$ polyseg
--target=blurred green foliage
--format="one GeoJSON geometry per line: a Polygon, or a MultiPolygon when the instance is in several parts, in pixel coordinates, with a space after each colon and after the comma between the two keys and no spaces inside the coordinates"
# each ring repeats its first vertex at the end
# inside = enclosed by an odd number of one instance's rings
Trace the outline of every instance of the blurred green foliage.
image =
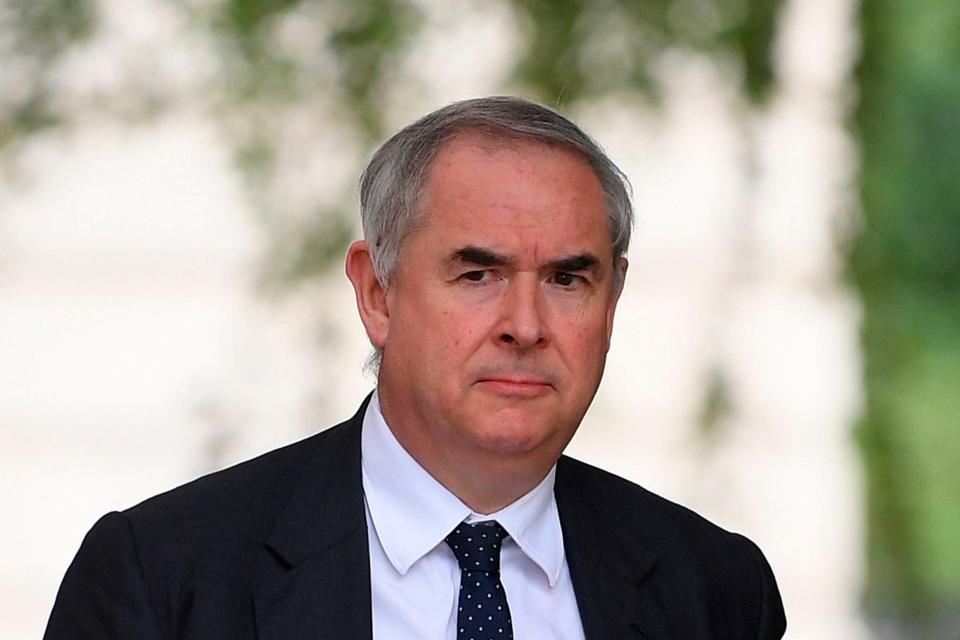
{"type": "Polygon", "coordinates": [[[293,12],[307,13],[319,4],[305,0],[222,0],[208,17],[213,30],[222,39],[229,72],[226,82],[231,99],[237,102],[291,100],[304,98],[304,90],[336,90],[343,105],[341,115],[357,125],[357,132],[371,144],[381,139],[385,133],[382,120],[384,106],[380,100],[382,86],[403,48],[415,35],[420,23],[420,11],[409,0],[327,0],[316,17],[324,22],[324,28],[317,33],[333,56],[336,87],[317,86],[318,82],[325,82],[328,75],[315,73],[312,62],[285,55],[277,45],[273,27],[293,12]]]}
{"type": "Polygon", "coordinates": [[[0,3],[0,62],[3,66],[3,86],[0,92],[0,152],[9,149],[33,132],[60,124],[65,120],[48,82],[50,73],[61,57],[74,45],[86,39],[93,33],[97,18],[94,3],[89,0],[47,0],[40,2],[20,1],[0,3]]]}
{"type": "MultiPolygon", "coordinates": [[[[398,65],[424,23],[419,4],[411,0],[166,0],[167,4],[215,40],[220,69],[201,100],[213,106],[234,146],[237,167],[245,174],[272,250],[264,276],[269,288],[280,290],[325,271],[340,254],[340,242],[349,235],[354,208],[288,215],[277,211],[267,188],[277,167],[276,129],[286,107],[324,96],[338,105],[335,126],[349,128],[368,150],[386,136],[384,117],[391,105],[385,96],[398,65]],[[291,44],[283,26],[292,18],[309,26],[296,37],[315,42],[291,44]]],[[[655,99],[651,68],[658,56],[673,48],[690,48],[720,57],[742,79],[745,94],[759,99],[771,78],[769,50],[780,0],[502,0],[522,26],[526,47],[521,53],[512,79],[528,96],[561,106],[623,90],[638,90],[655,99]]],[[[49,98],[56,91],[49,77],[59,58],[96,31],[98,24],[94,0],[57,0],[53,2],[16,1],[0,15],[0,41],[12,43],[0,56],[6,62],[17,58],[30,87],[18,101],[0,103],[0,153],[43,126],[68,125],[77,105],[57,103],[49,98]]]]}
{"type": "Polygon", "coordinates": [[[761,98],[772,80],[770,48],[775,30],[775,19],[782,0],[510,0],[528,27],[529,44],[517,64],[517,77],[544,102],[561,103],[631,88],[639,89],[656,98],[656,86],[652,81],[651,70],[658,57],[669,49],[688,48],[730,60],[744,78],[743,88],[751,98],[761,98]]]}
{"type": "Polygon", "coordinates": [[[278,215],[275,203],[263,195],[274,171],[277,154],[274,131],[285,106],[326,96],[337,104],[337,120],[331,125],[346,128],[368,149],[385,137],[384,115],[388,106],[382,96],[403,50],[416,35],[422,21],[419,9],[409,0],[330,0],[320,3],[303,0],[223,0],[197,16],[218,40],[224,73],[220,79],[220,104],[228,119],[242,123],[231,131],[238,168],[246,175],[253,199],[261,213],[269,249],[261,280],[266,290],[279,294],[296,284],[326,272],[342,255],[343,249],[352,237],[356,215],[354,208],[334,209],[328,207],[294,215],[278,215]],[[285,44],[281,25],[293,16],[308,26],[305,37],[319,41],[306,48],[308,56],[285,44]]]}
{"type": "MultiPolygon", "coordinates": [[[[772,79],[769,50],[780,0],[505,0],[525,32],[527,45],[516,62],[513,78],[529,96],[549,104],[565,105],[631,88],[657,98],[650,72],[658,57],[670,49],[688,48],[718,56],[743,79],[744,94],[760,100],[772,79]]],[[[337,92],[344,124],[350,125],[369,149],[385,138],[384,115],[390,106],[383,89],[408,45],[415,40],[424,20],[416,3],[406,0],[339,0],[324,2],[325,40],[335,62],[335,87],[311,87],[316,90],[337,92]]],[[[230,107],[303,99],[303,89],[323,77],[306,61],[285,55],[276,45],[273,27],[291,13],[317,6],[305,0],[223,0],[213,14],[211,21],[229,60],[226,84],[230,107]]],[[[347,235],[354,211],[329,212],[318,222],[295,227],[272,244],[283,249],[269,270],[268,280],[286,285],[322,273],[340,254],[340,247],[330,239],[347,235]]],[[[270,147],[271,136],[255,130],[238,143],[240,164],[255,182],[271,171],[274,155],[270,147]]]]}
{"type": "Polygon", "coordinates": [[[869,552],[868,606],[884,617],[892,613],[906,622],[912,637],[943,638],[945,630],[923,621],[930,618],[948,619],[960,612],[960,177],[960,5],[954,0],[889,0],[865,2],[862,7],[863,53],[859,70],[860,100],[858,115],[862,161],[863,229],[852,248],[849,265],[864,305],[863,341],[866,361],[867,411],[858,431],[867,469],[869,552]]]}

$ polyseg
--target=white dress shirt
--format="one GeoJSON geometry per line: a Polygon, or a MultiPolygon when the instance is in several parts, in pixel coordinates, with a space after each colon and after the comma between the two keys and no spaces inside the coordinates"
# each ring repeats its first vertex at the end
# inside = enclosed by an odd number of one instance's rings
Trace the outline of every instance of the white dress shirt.
{"type": "Polygon", "coordinates": [[[365,413],[362,434],[362,479],[365,498],[370,558],[373,634],[375,639],[455,640],[460,568],[444,539],[461,521],[473,522],[496,519],[510,535],[502,547],[501,576],[511,614],[514,636],[518,640],[554,639],[563,640],[584,640],[584,636],[565,554],[554,490],[555,467],[535,489],[497,513],[486,515],[476,514],[423,469],[398,442],[384,420],[375,392],[365,413]]]}

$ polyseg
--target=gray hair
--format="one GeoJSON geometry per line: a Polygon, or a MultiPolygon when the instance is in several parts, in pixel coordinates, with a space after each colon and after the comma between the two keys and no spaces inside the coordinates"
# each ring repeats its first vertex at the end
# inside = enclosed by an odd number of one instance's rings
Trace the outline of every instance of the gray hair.
{"type": "MultiPolygon", "coordinates": [[[[598,144],[567,118],[544,106],[518,97],[494,96],[456,102],[430,113],[396,133],[377,150],[360,179],[360,202],[363,229],[378,280],[385,289],[399,260],[403,241],[419,224],[419,205],[431,162],[443,145],[464,132],[479,132],[495,140],[528,141],[565,147],[581,155],[593,168],[604,193],[615,262],[624,256],[628,248],[633,221],[630,184],[626,176],[606,155],[598,144]]],[[[615,268],[615,286],[621,286],[621,271],[615,268]]]]}

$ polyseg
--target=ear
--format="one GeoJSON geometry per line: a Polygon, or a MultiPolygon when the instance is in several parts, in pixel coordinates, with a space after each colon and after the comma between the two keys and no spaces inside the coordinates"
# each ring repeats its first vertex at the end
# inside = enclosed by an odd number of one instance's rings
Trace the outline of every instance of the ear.
{"type": "Polygon", "coordinates": [[[352,243],[348,250],[345,262],[345,273],[354,287],[358,310],[370,341],[375,348],[382,349],[385,345],[389,327],[389,313],[386,301],[386,292],[376,276],[367,241],[360,240],[352,243]]]}
{"type": "Polygon", "coordinates": [[[607,340],[607,350],[609,350],[612,336],[614,316],[619,299],[624,287],[626,275],[629,264],[627,258],[620,258],[615,268],[619,271],[614,277],[616,278],[615,283],[607,310],[606,320],[607,340]]]}

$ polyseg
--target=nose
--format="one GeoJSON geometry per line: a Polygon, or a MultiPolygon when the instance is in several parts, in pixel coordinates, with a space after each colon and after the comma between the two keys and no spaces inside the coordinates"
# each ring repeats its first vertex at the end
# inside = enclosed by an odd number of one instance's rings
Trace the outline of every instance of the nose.
{"type": "Polygon", "coordinates": [[[544,346],[548,341],[543,311],[543,294],[535,277],[527,279],[517,277],[509,284],[502,295],[501,304],[501,320],[496,340],[502,345],[522,350],[544,346]]]}

